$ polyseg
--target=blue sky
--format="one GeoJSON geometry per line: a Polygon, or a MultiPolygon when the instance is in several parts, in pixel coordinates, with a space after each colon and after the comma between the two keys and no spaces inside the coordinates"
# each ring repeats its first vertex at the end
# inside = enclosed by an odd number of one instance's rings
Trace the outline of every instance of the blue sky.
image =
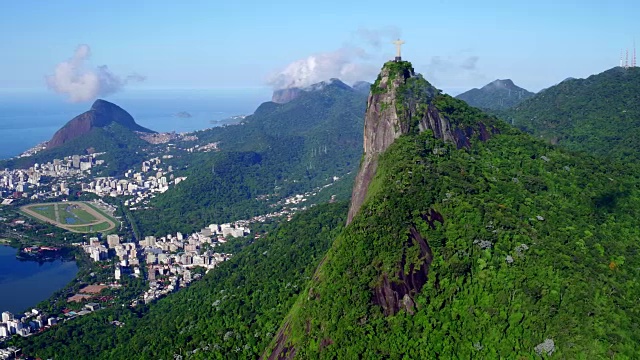
{"type": "MultiPolygon", "coordinates": [[[[85,66],[108,65],[111,72],[123,78],[132,73],[145,75],[146,81],[126,86],[157,88],[234,88],[267,87],[269,79],[293,62],[314,55],[329,54],[325,61],[332,61],[337,53],[343,71],[347,71],[352,62],[359,75],[370,81],[383,62],[393,56],[394,47],[388,42],[398,32],[406,42],[402,58],[413,62],[414,67],[438,87],[453,93],[481,86],[497,78],[511,78],[520,86],[536,91],[570,77],[585,77],[618,65],[620,49],[631,46],[635,36],[640,42],[640,1],[568,1],[564,0],[512,1],[425,1],[247,1],[112,1],[97,3],[90,1],[66,1],[4,0],[0,16],[0,89],[46,89],[45,76],[53,73],[57,64],[70,58],[79,44],[89,44],[92,54],[85,66]],[[371,33],[380,35],[380,46],[373,46],[371,33]]],[[[329,67],[320,77],[334,68],[329,67]]]]}

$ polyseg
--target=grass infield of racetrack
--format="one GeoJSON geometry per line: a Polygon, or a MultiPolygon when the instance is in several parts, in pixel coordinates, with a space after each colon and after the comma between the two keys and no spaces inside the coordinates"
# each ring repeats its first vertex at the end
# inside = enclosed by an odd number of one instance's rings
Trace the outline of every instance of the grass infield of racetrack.
{"type": "Polygon", "coordinates": [[[32,204],[21,207],[22,212],[38,220],[52,224],[60,228],[73,232],[83,233],[106,232],[115,229],[117,225],[117,221],[107,214],[86,202],[58,202],[54,203],[46,203],[32,204]]]}

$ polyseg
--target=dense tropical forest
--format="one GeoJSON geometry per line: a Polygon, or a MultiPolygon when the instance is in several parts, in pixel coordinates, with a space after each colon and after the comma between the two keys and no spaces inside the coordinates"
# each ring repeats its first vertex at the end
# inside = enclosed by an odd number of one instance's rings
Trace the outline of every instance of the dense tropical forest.
{"type": "MultiPolygon", "coordinates": [[[[548,129],[534,130],[534,137],[435,89],[420,76],[413,76],[410,63],[388,63],[391,81],[400,80],[393,106],[406,131],[381,155],[363,206],[346,228],[347,202],[318,205],[286,222],[265,226],[267,235],[257,239],[243,237],[216,250],[233,252],[233,257],[189,287],[148,306],[112,308],[69,322],[34,337],[11,340],[28,354],[55,359],[172,359],[241,359],[272,355],[302,358],[585,358],[637,358],[640,335],[636,330],[640,311],[639,254],[640,182],[637,166],[608,158],[620,159],[633,152],[632,144],[621,139],[578,146],[571,126],[566,125],[566,138],[558,142],[571,150],[549,144],[548,129]],[[439,119],[441,134],[425,129],[422,117],[439,119]]],[[[199,132],[202,141],[220,142],[221,152],[177,157],[169,163],[191,179],[152,201],[152,209],[126,214],[139,233],[148,235],[196,229],[210,222],[222,222],[269,211],[269,203],[258,200],[259,195],[287,196],[323,184],[336,173],[345,177],[329,193],[347,199],[362,149],[364,96],[343,87],[327,87],[318,92],[306,93],[289,104],[264,103],[244,124],[199,132]]],[[[554,86],[513,110],[517,114],[559,89],[554,86]]],[[[390,90],[379,78],[372,91],[382,94],[390,90]]],[[[388,103],[370,105],[378,109],[390,109],[388,103]]],[[[620,129],[630,124],[613,121],[620,129]]],[[[504,118],[518,124],[518,117],[504,118]]]]}
{"type": "Polygon", "coordinates": [[[301,297],[291,314],[292,338],[300,358],[335,358],[361,354],[365,357],[395,357],[403,354],[415,358],[428,358],[436,354],[445,357],[502,357],[534,355],[536,346],[549,338],[555,342],[557,352],[567,358],[598,358],[616,354],[632,358],[637,355],[635,344],[640,340],[634,328],[640,308],[635,300],[640,294],[638,271],[639,231],[634,224],[639,215],[640,196],[636,175],[625,168],[612,168],[594,158],[576,157],[520,134],[501,135],[468,151],[451,149],[446,156],[432,156],[432,148],[443,145],[424,135],[401,138],[381,160],[380,171],[375,183],[380,189],[363,208],[360,214],[335,242],[323,266],[305,292],[317,295],[301,297]],[[374,289],[383,279],[383,274],[406,274],[419,266],[429,266],[428,280],[421,292],[416,293],[415,309],[385,318],[382,308],[372,302],[374,289]],[[409,233],[412,226],[417,229],[433,251],[430,266],[419,257],[419,245],[410,241],[409,233]],[[425,220],[423,215],[433,210],[442,215],[442,222],[425,220]],[[412,244],[402,251],[405,240],[412,244]]]}
{"type": "Polygon", "coordinates": [[[540,92],[534,97],[505,112],[501,117],[523,130],[553,143],[574,151],[581,151],[596,155],[633,162],[640,158],[640,146],[637,140],[640,135],[640,68],[626,68],[617,67],[584,79],[570,79],[540,92]]]}
{"type": "Polygon", "coordinates": [[[331,183],[334,176],[347,179],[329,190],[337,199],[347,199],[351,192],[350,172],[356,171],[362,152],[362,131],[366,94],[354,90],[343,84],[332,83],[319,90],[304,93],[298,98],[286,104],[264,103],[240,125],[215,128],[196,133],[201,142],[220,142],[221,152],[183,155],[167,162],[188,178],[170,191],[155,198],[150,205],[150,209],[133,213],[142,235],[164,234],[177,231],[190,232],[212,223],[218,223],[245,218],[269,212],[271,202],[257,199],[266,195],[276,199],[307,191],[331,183]]]}
{"type": "Polygon", "coordinates": [[[13,340],[25,353],[42,358],[69,359],[172,359],[178,355],[194,359],[236,359],[257,358],[276,332],[282,319],[305,286],[319,262],[343,226],[347,209],[346,201],[318,206],[297,216],[270,232],[267,236],[254,241],[250,239],[237,240],[232,252],[237,254],[188,288],[162,299],[150,306],[142,306],[135,308],[110,308],[72,321],[30,338],[17,338],[13,340]],[[113,319],[125,323],[120,327],[112,324],[113,319]]]}
{"type": "MultiPolygon", "coordinates": [[[[350,225],[335,240],[324,261],[288,315],[269,349],[282,357],[294,355],[298,358],[499,358],[554,356],[562,358],[636,358],[640,336],[636,330],[640,306],[636,300],[640,295],[639,270],[640,231],[635,224],[640,214],[640,195],[637,169],[585,155],[573,154],[499,123],[500,133],[485,142],[474,140],[469,148],[458,148],[433,137],[430,131],[402,136],[381,156],[379,166],[363,207],[350,225]]],[[[439,106],[453,124],[466,120],[455,114],[469,114],[486,123],[486,115],[471,110],[465,103],[442,100],[439,106]]]]}
{"type": "Polygon", "coordinates": [[[512,80],[508,79],[504,80],[496,80],[486,85],[479,89],[475,88],[460,94],[455,97],[466,102],[472,106],[488,110],[503,110],[511,108],[532,97],[533,93],[514,84],[512,80]]]}

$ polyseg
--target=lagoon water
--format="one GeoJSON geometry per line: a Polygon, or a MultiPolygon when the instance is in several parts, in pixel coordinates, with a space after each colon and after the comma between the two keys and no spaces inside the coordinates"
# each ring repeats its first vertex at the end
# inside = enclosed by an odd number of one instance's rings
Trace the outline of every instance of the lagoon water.
{"type": "MultiPolygon", "coordinates": [[[[159,132],[188,132],[213,127],[212,121],[221,120],[236,115],[249,115],[263,102],[270,100],[270,90],[265,88],[238,89],[141,89],[129,90],[103,98],[116,104],[129,112],[140,125],[159,132]],[[189,118],[181,118],[173,115],[185,111],[193,116],[189,118]]],[[[42,91],[26,90],[13,91],[0,89],[0,159],[8,158],[17,155],[39,143],[50,139],[57,130],[74,117],[91,108],[91,102],[75,104],[66,102],[61,96],[42,91]]]]}
{"type": "Polygon", "coordinates": [[[29,310],[40,302],[46,299],[73,280],[78,270],[76,262],[58,260],[51,262],[40,263],[33,261],[21,261],[16,258],[17,249],[0,245],[0,312],[5,311],[17,313],[29,310]]]}

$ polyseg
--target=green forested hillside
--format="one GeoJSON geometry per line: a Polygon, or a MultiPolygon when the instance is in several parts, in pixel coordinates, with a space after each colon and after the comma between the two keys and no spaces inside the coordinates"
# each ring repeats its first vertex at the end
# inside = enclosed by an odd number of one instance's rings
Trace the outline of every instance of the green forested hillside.
{"type": "MultiPolygon", "coordinates": [[[[299,97],[287,104],[264,103],[240,125],[222,127],[196,133],[202,142],[220,142],[221,151],[217,153],[191,154],[183,159],[175,159],[188,169],[182,174],[189,177],[170,191],[159,196],[151,202],[149,210],[134,212],[143,234],[164,234],[177,231],[189,232],[213,222],[225,222],[268,212],[270,203],[256,198],[261,195],[274,195],[278,198],[307,191],[330,182],[333,176],[343,177],[356,170],[362,153],[362,129],[366,95],[335,84],[330,84],[319,90],[304,93],[299,97]]],[[[330,190],[344,200],[349,196],[350,185],[330,190]]]]}
{"type": "Polygon", "coordinates": [[[584,79],[571,79],[542,91],[532,98],[506,112],[503,118],[518,127],[539,137],[572,150],[586,152],[597,155],[633,161],[640,159],[640,146],[637,140],[640,136],[640,68],[632,68],[626,69],[617,67],[584,79]]]}
{"type": "MultiPolygon", "coordinates": [[[[290,312],[265,356],[284,358],[437,358],[533,358],[537,356],[575,359],[639,358],[640,281],[640,229],[635,225],[640,215],[640,191],[637,173],[625,166],[617,166],[590,156],[577,156],[502,125],[500,133],[485,142],[474,140],[469,148],[458,149],[433,137],[430,131],[400,137],[382,156],[365,202],[351,224],[336,238],[324,261],[290,312]]],[[[470,111],[466,104],[451,102],[439,108],[454,124],[463,120],[456,114],[471,114],[479,121],[486,121],[486,116],[470,111]]]]}
{"type": "MultiPolygon", "coordinates": [[[[149,307],[110,309],[64,324],[35,337],[13,340],[28,354],[44,358],[153,359],[268,358],[408,359],[499,358],[633,359],[640,357],[636,344],[640,343],[640,257],[640,181],[636,167],[568,151],[531,136],[433,89],[421,76],[413,76],[410,64],[390,62],[374,89],[386,103],[370,104],[378,116],[393,108],[400,123],[389,121],[387,129],[409,129],[379,155],[363,205],[347,227],[343,227],[347,206],[338,203],[315,207],[278,226],[269,235],[252,243],[248,238],[234,257],[193,285],[149,307]],[[113,327],[111,320],[125,321],[124,327],[113,327]]],[[[141,225],[156,229],[190,221],[201,224],[211,219],[245,215],[261,209],[254,196],[268,191],[284,193],[322,182],[329,173],[354,165],[348,137],[340,137],[343,102],[328,89],[325,106],[317,106],[304,95],[301,103],[263,104],[245,125],[203,132],[202,138],[222,142],[220,153],[195,155],[187,170],[199,180],[175,192],[194,204],[194,208],[175,206],[170,197],[158,197],[155,212],[141,213],[141,225]],[[325,153],[319,142],[333,144],[343,153],[325,153]],[[239,140],[241,134],[250,134],[252,141],[239,140]],[[332,119],[321,126],[317,119],[332,119]]],[[[363,119],[354,109],[352,120],[363,119]]],[[[353,97],[354,106],[365,106],[353,97]]]]}
{"type": "Polygon", "coordinates": [[[189,287],[158,301],[149,307],[109,309],[62,324],[37,336],[14,339],[26,354],[43,358],[70,359],[173,359],[177,354],[189,359],[240,359],[257,358],[277,331],[280,322],[304,287],[322,257],[343,226],[347,209],[346,202],[320,205],[285,222],[267,236],[247,245],[242,251],[189,287]],[[114,319],[126,323],[122,328],[111,324],[114,319]]]}
{"type": "Polygon", "coordinates": [[[455,97],[466,102],[472,106],[484,109],[493,110],[503,110],[511,108],[532,97],[535,94],[515,85],[511,79],[504,80],[496,80],[486,85],[479,89],[475,88],[458,95],[455,97]]]}

